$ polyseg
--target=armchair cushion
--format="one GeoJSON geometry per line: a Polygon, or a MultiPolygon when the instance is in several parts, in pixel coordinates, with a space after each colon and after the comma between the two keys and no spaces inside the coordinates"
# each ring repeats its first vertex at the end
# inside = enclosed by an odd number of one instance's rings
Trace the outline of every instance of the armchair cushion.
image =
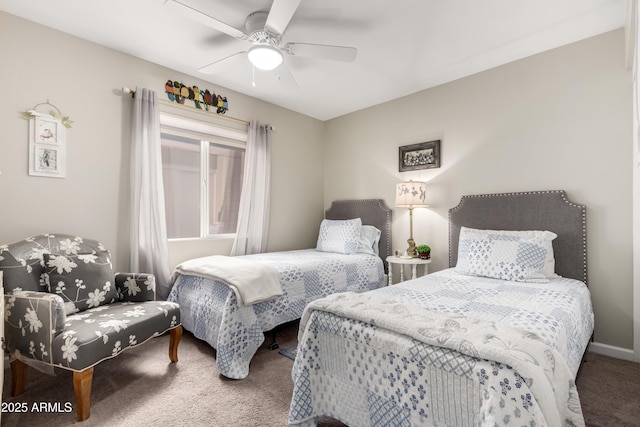
{"type": "Polygon", "coordinates": [[[114,275],[111,265],[109,253],[105,251],[97,253],[93,251],[89,253],[79,254],[74,253],[66,254],[44,254],[44,263],[45,267],[44,280],[50,293],[60,295],[65,303],[65,311],[67,315],[102,305],[109,304],[118,301],[118,294],[114,282],[114,275]]]}
{"type": "Polygon", "coordinates": [[[163,301],[131,302],[120,302],[101,306],[70,315],[65,315],[63,302],[60,296],[48,293],[16,291],[10,295],[5,295],[5,334],[12,358],[18,358],[28,363],[30,360],[42,362],[46,365],[57,366],[76,371],[82,371],[97,364],[103,360],[117,355],[128,348],[136,346],[181,324],[179,304],[163,301]]]}
{"type": "Polygon", "coordinates": [[[149,339],[160,335],[180,324],[180,313],[178,304],[164,301],[149,301],[145,302],[120,302],[94,308],[68,316],[65,331],[54,338],[52,346],[52,358],[55,365],[75,371],[81,371],[93,366],[106,359],[116,356],[128,348],[141,344],[149,339]]]}
{"type": "Polygon", "coordinates": [[[148,301],[152,301],[156,299],[156,284],[154,275],[147,273],[123,273],[119,272],[115,274],[115,284],[119,297],[119,301],[128,301],[133,302],[148,301]]]}

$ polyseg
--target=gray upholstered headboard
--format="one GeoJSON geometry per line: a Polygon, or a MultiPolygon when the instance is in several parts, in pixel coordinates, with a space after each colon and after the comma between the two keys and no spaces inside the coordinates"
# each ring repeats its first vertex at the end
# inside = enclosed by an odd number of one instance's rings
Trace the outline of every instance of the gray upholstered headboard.
{"type": "Polygon", "coordinates": [[[387,272],[387,266],[386,259],[391,253],[391,211],[382,199],[364,199],[360,200],[343,200],[333,201],[330,207],[325,212],[325,219],[341,220],[357,218],[361,218],[363,224],[372,225],[381,230],[381,236],[379,244],[379,254],[385,267],[385,272],[387,272]]]}
{"type": "Polygon", "coordinates": [[[457,261],[459,233],[462,226],[480,229],[505,230],[549,230],[559,235],[553,242],[554,253],[556,264],[556,273],[564,277],[573,278],[587,283],[586,206],[569,202],[566,193],[562,190],[532,192],[508,193],[463,196],[458,206],[449,210],[449,266],[454,267],[457,261]]]}

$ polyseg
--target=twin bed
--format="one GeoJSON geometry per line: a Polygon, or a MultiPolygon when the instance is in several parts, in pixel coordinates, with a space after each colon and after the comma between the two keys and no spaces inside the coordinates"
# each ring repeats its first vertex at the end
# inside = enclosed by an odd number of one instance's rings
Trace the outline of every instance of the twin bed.
{"type": "Polygon", "coordinates": [[[180,304],[183,327],[216,349],[216,365],[221,375],[234,379],[242,379],[248,375],[250,362],[254,354],[264,341],[266,332],[286,323],[299,319],[309,302],[337,292],[362,292],[378,288],[385,285],[385,258],[390,254],[391,240],[391,212],[381,199],[335,201],[327,211],[319,232],[318,249],[277,252],[233,257],[234,264],[227,281],[212,267],[228,263],[231,259],[222,257],[207,257],[189,261],[178,266],[175,275],[175,282],[168,300],[180,304]],[[238,271],[252,270],[250,263],[260,266],[263,271],[255,274],[258,286],[264,285],[265,269],[279,277],[279,282],[272,285],[281,287],[280,291],[267,295],[243,295],[242,285],[238,271]]]}
{"type": "Polygon", "coordinates": [[[391,286],[385,286],[385,262],[391,247],[390,212],[380,200],[334,202],[325,215],[318,240],[321,251],[315,249],[245,256],[247,261],[267,264],[278,271],[282,288],[281,295],[263,302],[244,304],[236,289],[228,283],[180,269],[169,299],[181,305],[183,326],[217,349],[216,363],[222,375],[232,378],[246,378],[252,356],[264,340],[264,332],[301,317],[297,353],[292,372],[294,388],[289,415],[290,425],[316,425],[318,416],[330,416],[351,426],[390,425],[584,425],[575,379],[593,330],[594,319],[587,284],[586,208],[569,201],[563,191],[464,196],[459,205],[449,211],[449,269],[391,286]],[[341,225],[358,217],[364,225],[374,225],[382,234],[374,251],[344,250],[346,228],[328,229],[326,221],[341,225]],[[325,240],[339,239],[339,246],[325,240]]]}
{"type": "Polygon", "coordinates": [[[440,425],[457,426],[498,425],[584,425],[575,380],[583,356],[593,331],[593,315],[587,286],[586,223],[585,207],[570,202],[563,191],[464,196],[457,207],[450,210],[450,269],[362,294],[346,293],[332,295],[308,304],[300,323],[297,354],[292,373],[294,388],[289,417],[290,425],[316,425],[318,415],[332,417],[352,426],[395,425],[440,425]],[[516,230],[495,232],[487,230],[516,230]]]}

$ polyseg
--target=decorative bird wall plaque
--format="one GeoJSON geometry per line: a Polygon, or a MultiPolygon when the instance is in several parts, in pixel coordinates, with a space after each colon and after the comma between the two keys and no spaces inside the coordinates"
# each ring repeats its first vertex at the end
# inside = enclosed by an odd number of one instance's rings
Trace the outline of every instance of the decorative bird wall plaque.
{"type": "Polygon", "coordinates": [[[185,100],[193,101],[195,108],[214,111],[218,114],[225,114],[228,109],[228,103],[227,98],[212,92],[207,89],[203,90],[194,85],[192,86],[185,85],[177,80],[173,82],[170,78],[165,85],[165,91],[170,101],[184,104],[185,100]]]}

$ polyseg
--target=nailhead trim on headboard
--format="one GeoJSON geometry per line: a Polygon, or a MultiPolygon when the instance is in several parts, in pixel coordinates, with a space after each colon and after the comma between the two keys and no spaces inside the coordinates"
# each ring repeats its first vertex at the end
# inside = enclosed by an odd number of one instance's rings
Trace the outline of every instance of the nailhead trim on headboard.
{"type": "MultiPolygon", "coordinates": [[[[537,196],[546,194],[559,195],[562,201],[567,205],[573,208],[581,210],[581,225],[580,223],[582,237],[581,248],[581,257],[583,282],[587,284],[587,233],[586,210],[586,206],[574,203],[569,200],[564,190],[549,190],[547,191],[513,192],[511,193],[500,193],[462,196],[458,205],[449,210],[449,218],[455,212],[465,207],[465,201],[470,199],[485,198],[492,198],[499,197],[503,198],[514,197],[518,197],[537,196]]],[[[449,234],[449,263],[452,267],[457,260],[453,260],[453,254],[451,249],[454,248],[455,241],[453,242],[452,228],[450,225],[449,234]]]]}

